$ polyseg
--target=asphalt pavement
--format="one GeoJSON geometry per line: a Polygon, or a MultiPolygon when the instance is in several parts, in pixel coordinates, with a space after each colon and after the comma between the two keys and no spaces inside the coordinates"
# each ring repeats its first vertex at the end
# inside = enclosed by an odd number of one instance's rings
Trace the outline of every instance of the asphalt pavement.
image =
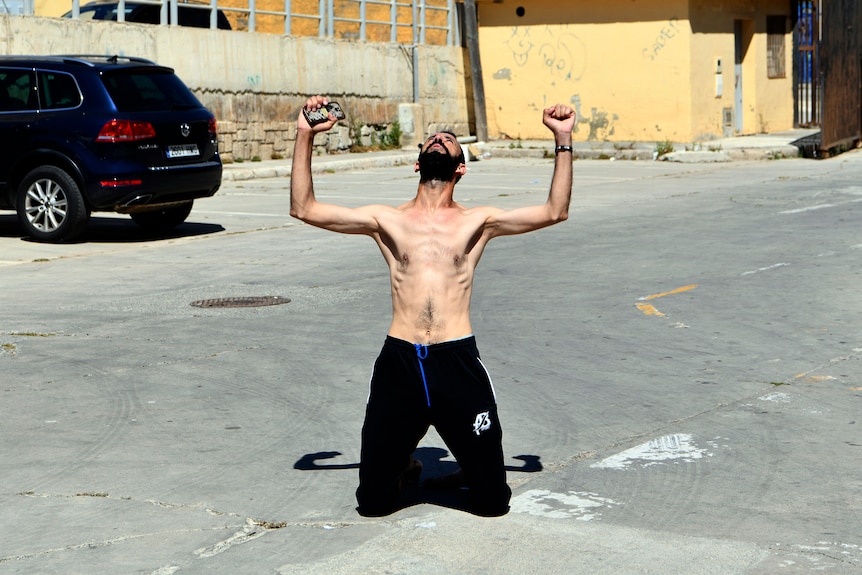
{"type": "MultiPolygon", "coordinates": [[[[370,369],[387,330],[391,307],[386,266],[372,240],[322,231],[294,220],[288,215],[288,161],[229,165],[221,192],[197,203],[188,221],[170,235],[150,236],[122,215],[96,215],[81,243],[43,245],[22,239],[12,213],[0,214],[0,275],[5,305],[0,321],[0,574],[404,574],[713,574],[862,574],[862,433],[862,299],[859,295],[862,201],[862,153],[856,150],[822,161],[777,154],[803,134],[788,133],[760,146],[682,151],[677,161],[591,159],[578,156],[570,220],[543,231],[491,241],[477,272],[472,308],[477,340],[498,395],[513,508],[504,518],[481,518],[459,510],[464,493],[413,489],[403,510],[385,518],[362,518],[354,511],[359,439],[370,369]],[[730,161],[696,161],[694,154],[729,152],[730,161]]],[[[482,147],[455,193],[459,202],[508,208],[544,201],[553,165],[542,148],[524,144],[482,147]]],[[[315,157],[315,188],[320,199],[347,205],[402,202],[415,192],[414,152],[383,152],[361,157],[315,157]]],[[[456,465],[433,429],[417,450],[425,478],[449,472],[456,465]]]]}

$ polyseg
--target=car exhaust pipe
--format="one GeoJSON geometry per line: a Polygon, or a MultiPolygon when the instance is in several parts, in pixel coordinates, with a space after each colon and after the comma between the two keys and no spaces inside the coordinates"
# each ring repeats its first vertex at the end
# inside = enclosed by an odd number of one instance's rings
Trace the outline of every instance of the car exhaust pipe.
{"type": "Polygon", "coordinates": [[[123,204],[116,206],[116,209],[123,209],[141,205],[146,204],[153,198],[152,194],[143,195],[137,196],[123,204]]]}

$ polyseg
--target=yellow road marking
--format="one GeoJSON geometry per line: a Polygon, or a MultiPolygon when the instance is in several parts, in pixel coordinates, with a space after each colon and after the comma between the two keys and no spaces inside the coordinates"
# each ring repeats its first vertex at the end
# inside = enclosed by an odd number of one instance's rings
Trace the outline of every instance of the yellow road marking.
{"type": "Polygon", "coordinates": [[[641,301],[648,301],[666,296],[684,292],[692,290],[700,286],[698,284],[693,284],[685,286],[669,291],[660,293],[647,296],[639,299],[641,301]]]}
{"type": "Polygon", "coordinates": [[[655,307],[650,304],[636,304],[638,309],[640,309],[644,314],[649,315],[664,316],[666,315],[658,311],[655,307]]]}
{"type": "MultiPolygon", "coordinates": [[[[639,301],[647,301],[692,290],[700,286],[697,284],[692,284],[686,286],[680,287],[673,290],[639,298],[639,301]]],[[[646,315],[653,315],[663,317],[666,315],[657,310],[653,305],[647,304],[640,304],[640,303],[635,306],[642,311],[646,315]]]]}

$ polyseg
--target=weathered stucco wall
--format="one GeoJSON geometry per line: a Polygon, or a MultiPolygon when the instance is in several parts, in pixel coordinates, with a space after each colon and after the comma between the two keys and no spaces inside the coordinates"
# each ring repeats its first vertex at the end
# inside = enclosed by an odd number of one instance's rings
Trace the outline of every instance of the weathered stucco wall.
{"type": "Polygon", "coordinates": [[[405,134],[405,146],[435,130],[446,128],[466,136],[469,132],[462,50],[458,47],[419,46],[419,111],[405,120],[403,103],[413,103],[413,66],[410,48],[397,44],[326,40],[288,36],[110,22],[97,22],[27,16],[0,16],[0,21],[0,49],[6,54],[113,54],[144,57],[173,68],[218,119],[222,153],[226,160],[283,157],[291,154],[296,118],[300,105],[309,94],[326,94],[343,105],[349,117],[323,143],[331,150],[344,149],[360,134],[388,130],[401,113],[401,130],[407,132],[411,117],[424,118],[413,134],[405,134]]]}
{"type": "MultiPolygon", "coordinates": [[[[718,4],[712,0],[690,0],[691,11],[689,21],[692,37],[692,101],[697,103],[693,120],[693,132],[696,136],[700,134],[723,133],[715,124],[723,122],[724,109],[729,108],[741,116],[742,134],[749,134],[785,130],[793,127],[792,43],[789,16],[790,3],[785,0],[726,0],[718,4]],[[788,15],[783,57],[785,74],[784,78],[770,78],[768,73],[767,16],[788,15]],[[742,91],[741,110],[735,110],[734,91],[736,83],[734,24],[736,20],[741,24],[743,53],[740,67],[742,91]],[[721,77],[722,97],[716,96],[716,84],[721,77]],[[721,59],[721,73],[718,73],[717,61],[721,59]]],[[[734,133],[733,129],[723,125],[725,134],[734,133]]]]}
{"type": "Polygon", "coordinates": [[[743,63],[742,135],[793,128],[791,63],[792,45],[789,22],[785,42],[786,78],[767,78],[766,15],[790,15],[790,3],[785,0],[636,0],[573,1],[539,0],[512,3],[483,0],[479,2],[480,45],[490,138],[527,139],[545,137],[546,130],[537,119],[540,108],[558,101],[572,104],[579,114],[575,140],[695,142],[726,136],[723,111],[734,106],[734,22],[738,19],[752,36],[743,63]],[[717,73],[717,59],[722,60],[722,71],[717,73]],[[715,91],[718,83],[724,87],[720,95],[715,91]]]}

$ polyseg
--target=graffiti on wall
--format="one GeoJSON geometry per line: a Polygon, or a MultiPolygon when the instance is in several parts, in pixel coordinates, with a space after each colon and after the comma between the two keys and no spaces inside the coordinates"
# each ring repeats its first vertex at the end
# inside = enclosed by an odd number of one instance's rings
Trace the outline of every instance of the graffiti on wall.
{"type": "Polygon", "coordinates": [[[579,80],[584,72],[585,62],[585,46],[579,38],[567,30],[568,26],[556,27],[547,26],[543,27],[513,27],[510,37],[504,43],[510,51],[515,65],[519,67],[538,66],[548,71],[553,78],[574,82],[579,80]]]}
{"type": "Polygon", "coordinates": [[[654,40],[651,46],[644,48],[642,51],[643,58],[649,61],[655,61],[665,47],[677,37],[680,33],[678,18],[672,18],[663,26],[654,40]]]}

